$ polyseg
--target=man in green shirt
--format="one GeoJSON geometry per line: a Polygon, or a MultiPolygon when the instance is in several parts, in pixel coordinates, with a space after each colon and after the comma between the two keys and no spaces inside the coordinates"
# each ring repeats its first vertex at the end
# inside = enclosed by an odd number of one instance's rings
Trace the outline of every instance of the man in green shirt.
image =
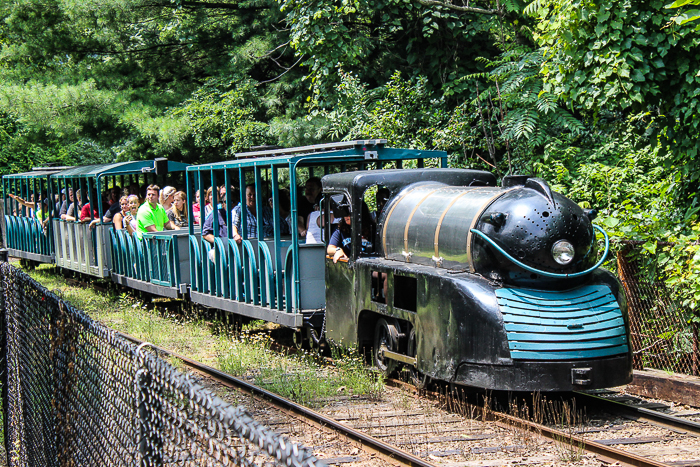
{"type": "Polygon", "coordinates": [[[137,216],[137,228],[136,233],[138,238],[142,238],[143,233],[161,231],[165,229],[170,230],[178,230],[179,228],[172,223],[168,218],[165,210],[158,202],[160,187],[156,185],[150,185],[147,189],[146,202],[138,209],[137,216]]]}

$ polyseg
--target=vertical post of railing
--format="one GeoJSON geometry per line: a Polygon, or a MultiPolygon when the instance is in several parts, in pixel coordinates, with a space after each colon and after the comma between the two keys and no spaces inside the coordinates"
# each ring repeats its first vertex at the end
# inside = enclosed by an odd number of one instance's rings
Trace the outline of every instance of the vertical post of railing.
{"type": "Polygon", "coordinates": [[[692,322],[693,334],[693,345],[692,368],[692,375],[697,377],[698,373],[698,355],[700,351],[698,331],[698,322],[692,322]]]}
{"type": "Polygon", "coordinates": [[[8,270],[7,258],[6,255],[4,259],[0,258],[0,352],[0,379],[2,403],[4,444],[5,453],[10,454],[9,425],[8,388],[7,340],[8,332],[6,318],[5,272],[8,270]]]}

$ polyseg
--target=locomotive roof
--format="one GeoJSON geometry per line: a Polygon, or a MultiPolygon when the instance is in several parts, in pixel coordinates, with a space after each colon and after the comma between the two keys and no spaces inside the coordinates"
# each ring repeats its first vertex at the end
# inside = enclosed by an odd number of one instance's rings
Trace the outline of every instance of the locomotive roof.
{"type": "MultiPolygon", "coordinates": [[[[145,160],[143,161],[133,161],[105,164],[99,164],[77,167],[61,171],[53,174],[53,178],[87,178],[100,177],[104,175],[117,175],[150,172],[155,169],[155,160],[145,160]]],[[[184,171],[188,166],[188,164],[167,160],[168,172],[184,171]]]]}
{"type": "Polygon", "coordinates": [[[432,181],[439,182],[454,186],[469,186],[477,184],[481,186],[496,186],[498,180],[492,173],[485,171],[466,169],[427,168],[429,169],[393,169],[347,172],[327,175],[322,178],[323,191],[361,191],[373,185],[381,185],[389,188],[392,192],[409,184],[424,181],[432,181]]]}

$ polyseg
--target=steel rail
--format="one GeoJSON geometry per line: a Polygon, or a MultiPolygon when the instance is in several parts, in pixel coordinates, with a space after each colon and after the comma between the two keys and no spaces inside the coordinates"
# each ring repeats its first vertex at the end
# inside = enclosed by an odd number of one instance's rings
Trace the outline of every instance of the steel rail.
{"type": "MultiPolygon", "coordinates": [[[[332,431],[357,445],[361,449],[375,454],[388,461],[412,467],[435,467],[435,465],[398,448],[359,431],[344,425],[337,421],[271,392],[192,359],[149,343],[149,347],[159,353],[179,359],[187,366],[214,379],[225,386],[237,389],[268,403],[288,414],[302,419],[323,429],[332,431]]],[[[120,336],[140,346],[144,341],[119,331],[114,331],[120,336]]]]}
{"type": "MultiPolygon", "coordinates": [[[[494,422],[503,427],[513,427],[539,434],[557,443],[564,443],[581,446],[585,451],[596,454],[608,461],[617,462],[624,465],[638,467],[668,467],[668,465],[619,449],[589,440],[579,436],[552,428],[513,416],[491,410],[485,411],[480,407],[463,401],[459,401],[469,412],[482,414],[482,420],[494,422]]],[[[433,400],[440,401],[445,400],[445,394],[425,391],[419,391],[433,400]]],[[[395,387],[416,388],[409,384],[394,379],[387,381],[395,387]]]]}
{"type": "Polygon", "coordinates": [[[668,467],[668,465],[660,462],[619,449],[615,448],[568,433],[539,424],[498,412],[490,412],[489,416],[494,422],[507,424],[511,426],[516,425],[521,425],[526,429],[533,432],[540,433],[553,441],[561,443],[575,444],[581,446],[584,450],[605,458],[627,465],[639,467],[668,467]]]}
{"type": "Polygon", "coordinates": [[[641,407],[637,407],[623,403],[624,402],[610,400],[596,395],[579,392],[574,392],[575,396],[578,400],[582,400],[588,405],[593,405],[620,415],[631,420],[645,422],[673,430],[681,430],[692,436],[700,437],[700,423],[641,407]]]}

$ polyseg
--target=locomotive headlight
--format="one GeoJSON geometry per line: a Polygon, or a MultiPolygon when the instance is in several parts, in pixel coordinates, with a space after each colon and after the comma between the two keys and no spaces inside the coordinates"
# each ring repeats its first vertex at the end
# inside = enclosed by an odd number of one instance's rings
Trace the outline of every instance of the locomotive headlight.
{"type": "Polygon", "coordinates": [[[559,240],[553,245],[552,249],[552,253],[554,260],[558,263],[562,265],[566,265],[570,263],[574,258],[575,252],[574,247],[569,241],[565,240],[559,240]]]}

